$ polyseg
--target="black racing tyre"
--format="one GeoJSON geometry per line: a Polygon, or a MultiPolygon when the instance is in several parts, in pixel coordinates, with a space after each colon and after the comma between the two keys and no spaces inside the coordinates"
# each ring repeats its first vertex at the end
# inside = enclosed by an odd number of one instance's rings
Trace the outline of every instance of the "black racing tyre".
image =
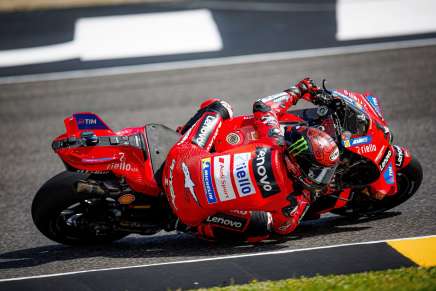
{"type": "Polygon", "coordinates": [[[392,196],[388,196],[383,199],[379,201],[373,201],[373,211],[385,211],[393,208],[403,203],[414,195],[420,186],[422,182],[423,176],[423,171],[421,165],[417,159],[413,157],[410,163],[404,168],[397,172],[397,178],[398,192],[392,196]]]}
{"type": "Polygon", "coordinates": [[[337,209],[331,212],[333,213],[349,217],[357,217],[363,215],[383,212],[393,208],[403,203],[413,196],[421,185],[423,177],[423,171],[420,162],[413,156],[411,162],[405,167],[397,172],[397,178],[398,192],[393,195],[385,197],[381,200],[374,200],[374,199],[362,201],[354,205],[350,208],[337,209]]]}
{"type": "Polygon", "coordinates": [[[34,198],[31,210],[34,223],[40,232],[48,238],[59,243],[70,245],[91,245],[108,243],[125,237],[129,233],[111,231],[98,235],[88,229],[69,226],[65,223],[61,217],[65,211],[72,211],[80,206],[80,204],[95,198],[88,194],[78,193],[74,191],[73,186],[77,181],[88,178],[88,174],[77,173],[68,171],[64,171],[47,181],[39,190],[34,198]]]}

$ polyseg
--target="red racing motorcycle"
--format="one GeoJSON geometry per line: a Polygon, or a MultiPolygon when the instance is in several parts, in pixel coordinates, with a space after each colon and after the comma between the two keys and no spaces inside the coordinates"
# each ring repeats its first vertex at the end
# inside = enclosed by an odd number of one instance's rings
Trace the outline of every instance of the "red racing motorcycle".
{"type": "MultiPolygon", "coordinates": [[[[47,181],[39,190],[33,200],[32,215],[35,225],[46,237],[59,243],[75,245],[106,243],[119,239],[133,233],[152,235],[162,230],[169,231],[178,230],[195,232],[199,230],[178,225],[178,221],[171,210],[165,194],[161,190],[161,176],[167,153],[181,136],[175,131],[161,124],[148,124],[144,126],[124,129],[117,132],[112,131],[100,117],[91,112],[80,112],[64,119],[66,132],[53,140],[52,147],[64,163],[66,170],[47,181]]],[[[291,111],[279,118],[282,127],[302,124],[319,128],[333,137],[340,149],[340,162],[329,190],[316,200],[305,215],[305,219],[316,219],[328,212],[351,217],[357,217],[383,212],[404,202],[414,194],[421,184],[423,173],[419,162],[406,148],[393,144],[393,136],[388,127],[377,97],[367,93],[362,94],[345,90],[328,91],[324,84],[319,97],[327,101],[333,98],[341,100],[342,110],[333,110],[327,106],[291,111]],[[386,194],[382,200],[375,199],[368,193],[379,190],[386,194]]],[[[212,225],[220,237],[234,239],[264,234],[268,221],[268,214],[260,211],[240,211],[236,209],[227,213],[219,213],[206,219],[202,225],[212,225]]],[[[216,138],[213,151],[220,152],[255,141],[257,138],[252,115],[244,115],[225,120],[216,138]]],[[[185,186],[190,187],[188,179],[185,186]]]]}

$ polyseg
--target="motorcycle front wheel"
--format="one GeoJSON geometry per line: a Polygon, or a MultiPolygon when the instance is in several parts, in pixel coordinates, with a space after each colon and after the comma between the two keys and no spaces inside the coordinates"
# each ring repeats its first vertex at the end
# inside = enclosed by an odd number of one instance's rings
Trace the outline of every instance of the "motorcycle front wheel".
{"type": "Polygon", "coordinates": [[[420,162],[414,156],[410,163],[405,167],[397,172],[397,182],[398,190],[394,195],[388,196],[380,200],[365,198],[367,196],[363,194],[355,196],[358,198],[353,200],[348,207],[334,210],[332,213],[349,217],[356,217],[364,215],[369,215],[383,212],[393,208],[405,202],[413,196],[421,185],[423,177],[423,171],[420,162]],[[365,199],[358,199],[363,198],[365,199]]]}
{"type": "Polygon", "coordinates": [[[122,238],[128,235],[128,233],[116,231],[112,229],[110,220],[108,222],[108,210],[104,199],[98,197],[94,197],[90,194],[78,193],[74,190],[74,186],[77,181],[89,178],[87,174],[77,173],[68,171],[64,171],[47,181],[39,190],[35,196],[33,201],[31,210],[34,223],[40,232],[48,238],[59,243],[70,245],[91,245],[108,243],[122,238]]]}

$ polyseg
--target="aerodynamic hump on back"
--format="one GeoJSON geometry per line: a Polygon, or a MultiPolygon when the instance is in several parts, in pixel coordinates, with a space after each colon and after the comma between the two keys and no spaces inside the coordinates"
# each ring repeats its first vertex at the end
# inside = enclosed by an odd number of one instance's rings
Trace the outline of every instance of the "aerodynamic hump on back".
{"type": "Polygon", "coordinates": [[[67,118],[64,121],[67,132],[67,135],[72,135],[72,134],[84,131],[94,131],[98,135],[102,134],[104,135],[108,134],[112,134],[113,132],[109,127],[97,114],[90,112],[78,112],[67,118]]]}

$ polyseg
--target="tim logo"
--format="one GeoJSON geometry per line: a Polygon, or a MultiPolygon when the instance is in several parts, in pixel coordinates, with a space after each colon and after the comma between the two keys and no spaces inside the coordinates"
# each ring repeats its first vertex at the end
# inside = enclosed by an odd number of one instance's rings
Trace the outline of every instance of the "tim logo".
{"type": "Polygon", "coordinates": [[[76,120],[78,127],[79,130],[100,129],[108,129],[108,128],[95,114],[89,113],[80,113],[78,114],[74,114],[73,116],[76,120]]]}
{"type": "Polygon", "coordinates": [[[271,149],[266,147],[257,147],[256,150],[256,157],[253,161],[252,166],[256,181],[257,185],[261,191],[263,197],[265,198],[280,192],[280,190],[274,178],[272,170],[271,149]]]}
{"type": "Polygon", "coordinates": [[[78,122],[78,124],[85,125],[95,125],[97,124],[97,120],[95,119],[80,119],[78,122]]]}

